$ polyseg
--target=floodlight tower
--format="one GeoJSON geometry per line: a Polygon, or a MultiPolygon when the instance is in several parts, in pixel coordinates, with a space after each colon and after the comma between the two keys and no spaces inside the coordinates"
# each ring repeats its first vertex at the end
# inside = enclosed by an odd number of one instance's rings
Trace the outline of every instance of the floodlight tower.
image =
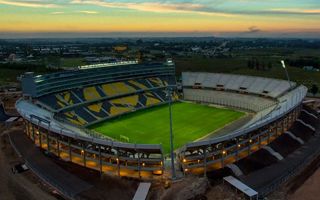
{"type": "Polygon", "coordinates": [[[167,93],[166,95],[168,99],[169,110],[170,122],[170,142],[171,150],[170,148],[171,158],[171,164],[172,176],[172,180],[175,180],[176,178],[174,162],[174,150],[173,139],[172,122],[172,110],[171,106],[172,102],[173,88],[169,86],[167,89],[167,93]]]}
{"type": "Polygon", "coordinates": [[[282,67],[284,68],[288,82],[289,82],[290,89],[292,89],[292,86],[289,76],[286,66],[284,60],[281,60],[282,67]]]}

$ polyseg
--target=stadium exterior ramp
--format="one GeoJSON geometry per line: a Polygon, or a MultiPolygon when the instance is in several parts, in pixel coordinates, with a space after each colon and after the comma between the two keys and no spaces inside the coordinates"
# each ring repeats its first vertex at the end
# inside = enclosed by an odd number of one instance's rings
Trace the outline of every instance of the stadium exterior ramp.
{"type": "MultiPolygon", "coordinates": [[[[187,72],[182,74],[183,90],[185,100],[198,101],[196,102],[218,104],[226,106],[248,109],[247,104],[231,104],[237,103],[233,96],[243,98],[238,95],[249,95],[255,97],[271,99],[277,103],[269,111],[246,126],[238,130],[227,135],[202,141],[187,143],[179,152],[179,158],[182,170],[187,174],[190,173],[200,174],[212,170],[217,170],[235,162],[249,155],[267,145],[289,129],[298,118],[302,109],[302,102],[307,92],[306,86],[298,86],[294,83],[291,84],[295,87],[290,88],[290,83],[281,80],[235,75],[204,73],[197,73],[187,72]],[[222,101],[217,101],[215,96],[197,96],[208,92],[216,91],[224,93],[231,94],[232,101],[226,99],[222,101]],[[261,84],[258,83],[261,78],[261,84]]],[[[263,105],[265,101],[260,101],[263,105]]],[[[261,109],[251,109],[257,111],[261,109]]]]}

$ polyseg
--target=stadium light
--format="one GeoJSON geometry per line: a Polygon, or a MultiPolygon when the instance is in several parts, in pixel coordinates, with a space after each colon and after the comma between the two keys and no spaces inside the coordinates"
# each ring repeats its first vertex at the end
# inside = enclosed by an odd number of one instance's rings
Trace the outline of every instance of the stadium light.
{"type": "Polygon", "coordinates": [[[286,66],[284,60],[281,60],[282,67],[284,68],[288,82],[289,82],[290,89],[292,89],[292,85],[290,79],[286,66]]]}
{"type": "Polygon", "coordinates": [[[171,87],[169,86],[167,89],[167,95],[166,95],[168,98],[169,111],[170,121],[170,143],[171,147],[170,151],[171,155],[171,162],[172,176],[172,180],[175,180],[176,178],[174,163],[174,150],[173,139],[172,122],[172,111],[171,107],[172,99],[173,92],[171,87]]]}
{"type": "Polygon", "coordinates": [[[284,60],[281,60],[282,67],[285,68],[286,68],[284,60]]]}

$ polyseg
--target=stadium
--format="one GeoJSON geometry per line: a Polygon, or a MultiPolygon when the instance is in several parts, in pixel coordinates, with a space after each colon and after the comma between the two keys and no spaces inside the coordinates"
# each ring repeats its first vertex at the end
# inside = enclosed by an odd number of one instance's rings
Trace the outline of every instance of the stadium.
{"type": "Polygon", "coordinates": [[[67,161],[108,174],[149,179],[166,176],[171,173],[170,156],[170,130],[169,107],[172,111],[172,125],[175,163],[177,174],[185,175],[192,174],[202,174],[228,168],[236,174],[239,169],[234,163],[238,162],[261,149],[266,149],[272,154],[274,150],[266,147],[281,138],[288,137],[301,144],[309,139],[314,133],[314,126],[316,114],[302,103],[307,93],[307,87],[289,81],[251,76],[200,72],[182,72],[181,82],[177,83],[174,63],[170,60],[163,63],[139,63],[135,61],[84,66],[72,70],[41,75],[28,72],[21,76],[23,97],[16,102],[16,109],[24,119],[25,133],[36,145],[49,153],[67,161]]]}

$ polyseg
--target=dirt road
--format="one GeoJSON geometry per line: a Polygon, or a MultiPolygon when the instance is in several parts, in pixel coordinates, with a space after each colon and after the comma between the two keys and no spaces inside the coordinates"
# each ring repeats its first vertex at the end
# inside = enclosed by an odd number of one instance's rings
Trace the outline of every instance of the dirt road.
{"type": "Polygon", "coordinates": [[[8,135],[2,135],[2,130],[0,133],[0,194],[1,200],[54,200],[56,199],[47,192],[41,189],[45,186],[38,180],[34,174],[30,171],[25,172],[21,174],[13,174],[10,168],[22,160],[17,156],[12,148],[9,143],[8,135]]]}

